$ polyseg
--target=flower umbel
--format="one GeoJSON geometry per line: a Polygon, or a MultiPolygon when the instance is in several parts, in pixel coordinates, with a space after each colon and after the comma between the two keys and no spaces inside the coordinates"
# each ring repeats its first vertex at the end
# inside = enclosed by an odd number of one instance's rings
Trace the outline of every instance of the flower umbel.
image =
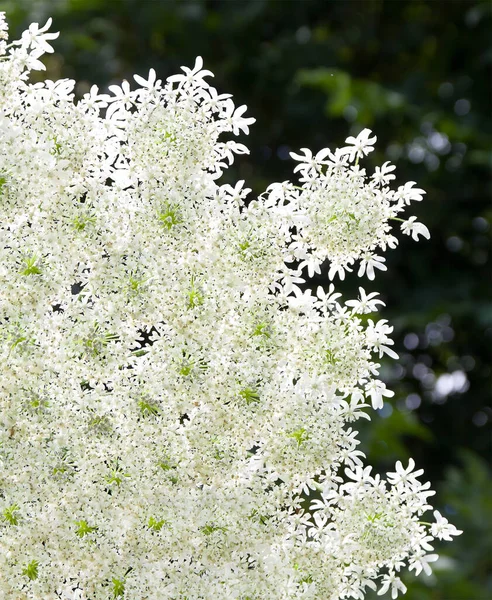
{"type": "Polygon", "coordinates": [[[406,590],[398,575],[403,568],[429,573],[436,558],[431,542],[461,533],[435,510],[432,525],[421,520],[432,492],[413,461],[382,478],[365,465],[354,424],[393,395],[379,377],[380,357],[397,358],[391,338],[392,326],[376,316],[382,300],[359,287],[359,298],[345,301],[328,280],[314,292],[301,287],[316,275],[342,278],[351,271],[371,279],[386,269],[384,251],[397,245],[392,223],[403,221],[402,233],[428,237],[426,226],[398,216],[424,193],[411,182],[392,189],[395,167],[386,162],[369,177],[360,163],[373,148],[377,138],[367,129],[347,139],[345,148],[294,152],[296,182],[274,183],[256,199],[244,182],[220,185],[221,173],[248,149],[231,137],[246,134],[254,120],[227,95],[212,88],[202,59],[162,83],[155,72],[109,88],[111,94],[101,94],[95,86],[76,104],[73,80],[28,83],[30,70],[44,68],[40,59],[58,36],[35,24],[8,47],[5,17],[0,12],[0,242],[2,289],[0,300],[2,378],[0,382],[0,541],[0,598],[104,600],[115,598],[255,599],[259,600],[363,598],[366,588],[396,596],[406,590]]]}

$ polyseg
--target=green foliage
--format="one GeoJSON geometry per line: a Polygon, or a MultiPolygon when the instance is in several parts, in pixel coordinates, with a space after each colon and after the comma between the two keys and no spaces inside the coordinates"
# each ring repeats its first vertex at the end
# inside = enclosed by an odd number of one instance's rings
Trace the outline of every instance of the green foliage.
{"type": "Polygon", "coordinates": [[[79,232],[83,231],[86,229],[87,225],[95,223],[95,217],[87,215],[82,215],[80,216],[76,216],[72,221],[74,229],[79,232]]]}
{"type": "Polygon", "coordinates": [[[191,309],[195,308],[203,304],[204,300],[203,292],[197,287],[195,278],[192,278],[191,282],[190,291],[189,290],[188,295],[187,308],[191,309]]]}
{"type": "Polygon", "coordinates": [[[406,104],[404,96],[400,93],[385,88],[376,82],[354,78],[348,73],[341,70],[322,67],[314,70],[300,70],[296,80],[299,85],[321,90],[326,94],[327,98],[325,109],[326,114],[330,117],[343,117],[347,107],[351,106],[357,113],[357,121],[363,125],[371,126],[378,117],[384,116],[391,112],[397,113],[404,111],[410,111],[411,107],[406,104]]]}
{"type": "Polygon", "coordinates": [[[145,399],[141,399],[138,403],[139,408],[143,416],[156,416],[158,415],[160,411],[159,407],[153,404],[147,400],[145,399]]]}
{"type": "Polygon", "coordinates": [[[245,388],[239,392],[239,395],[245,400],[246,404],[250,404],[258,402],[260,398],[258,391],[254,389],[250,388],[245,388]]]}
{"type": "Polygon", "coordinates": [[[39,259],[35,256],[31,256],[24,259],[24,264],[21,270],[21,274],[25,276],[36,275],[40,274],[43,272],[37,263],[39,259]]]}
{"type": "Polygon", "coordinates": [[[309,433],[303,428],[301,428],[289,434],[288,437],[294,439],[297,444],[297,447],[300,448],[304,442],[305,443],[309,438],[309,433]]]}
{"type": "Polygon", "coordinates": [[[153,530],[157,532],[161,530],[163,526],[167,523],[164,519],[158,520],[151,516],[149,519],[148,523],[148,527],[153,530]]]}
{"type": "Polygon", "coordinates": [[[125,583],[123,579],[123,581],[113,577],[112,579],[113,589],[113,596],[114,598],[123,597],[125,593],[125,583]]]}
{"type": "Polygon", "coordinates": [[[110,469],[110,474],[105,478],[108,484],[110,485],[114,484],[119,487],[123,483],[124,479],[132,476],[126,473],[123,473],[121,465],[116,461],[110,469]]]}
{"type": "Polygon", "coordinates": [[[2,511],[2,516],[4,521],[5,521],[11,525],[18,525],[19,519],[16,513],[21,509],[17,504],[13,504],[2,511]]]}
{"type": "Polygon", "coordinates": [[[407,411],[394,410],[385,419],[378,415],[374,415],[371,422],[360,423],[361,435],[362,442],[368,453],[375,462],[388,468],[398,460],[408,460],[413,453],[409,450],[415,443],[432,442],[433,438],[431,430],[419,421],[413,412],[407,411]],[[408,444],[410,438],[413,444],[408,444]]]}
{"type": "Polygon", "coordinates": [[[35,560],[31,560],[25,567],[22,571],[22,574],[28,578],[30,580],[34,580],[38,578],[38,570],[39,562],[35,560]]]}
{"type": "Polygon", "coordinates": [[[227,530],[225,527],[216,526],[211,524],[208,524],[201,528],[204,534],[206,535],[210,535],[216,532],[223,532],[227,530]]]}
{"type": "Polygon", "coordinates": [[[271,336],[271,331],[268,323],[258,323],[255,327],[252,335],[255,336],[262,336],[265,338],[269,339],[271,336]]]}
{"type": "Polygon", "coordinates": [[[75,523],[77,527],[76,532],[75,532],[77,536],[81,538],[95,531],[97,531],[98,528],[95,526],[89,526],[86,520],[81,520],[80,521],[76,521],[75,523]]]}
{"type": "Polygon", "coordinates": [[[182,218],[179,212],[179,208],[177,205],[166,203],[161,211],[158,215],[159,220],[164,227],[169,231],[175,226],[182,222],[182,218]]]}

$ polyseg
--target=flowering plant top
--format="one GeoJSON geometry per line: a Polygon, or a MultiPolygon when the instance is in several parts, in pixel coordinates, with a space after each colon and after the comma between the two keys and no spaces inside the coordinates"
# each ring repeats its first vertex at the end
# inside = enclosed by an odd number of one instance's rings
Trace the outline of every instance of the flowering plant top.
{"type": "Polygon", "coordinates": [[[365,465],[353,423],[393,395],[377,376],[383,354],[396,358],[387,322],[374,314],[382,303],[374,292],[343,302],[333,284],[318,287],[316,295],[299,287],[329,261],[329,279],[341,278],[357,264],[360,278],[386,269],[382,252],[398,244],[390,226],[400,222],[403,234],[429,236],[426,226],[397,216],[424,193],[411,182],[392,189],[394,166],[386,163],[369,176],[359,162],[372,150],[377,138],[367,129],[335,151],[293,153],[298,181],[272,184],[260,197],[246,201],[250,191],[241,180],[234,187],[217,183],[221,174],[246,147],[232,140],[223,141],[223,133],[246,133],[253,120],[210,85],[201,59],[163,84],[152,69],[147,79],[136,75],[137,90],[126,81],[102,94],[95,86],[76,104],[71,79],[29,84],[29,71],[44,68],[40,59],[57,35],[36,24],[9,46],[4,14],[0,15],[0,303],[2,376],[0,382],[0,585],[1,597],[34,600],[178,599],[363,598],[367,587],[396,597],[405,588],[398,575],[404,566],[429,573],[436,558],[431,541],[460,533],[435,510],[433,524],[421,521],[432,493],[412,461],[382,478],[365,465]]]}

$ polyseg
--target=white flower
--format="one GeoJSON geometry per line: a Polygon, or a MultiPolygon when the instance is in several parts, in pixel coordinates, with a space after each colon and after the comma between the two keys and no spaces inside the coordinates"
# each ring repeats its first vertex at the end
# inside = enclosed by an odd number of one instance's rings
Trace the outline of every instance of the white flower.
{"type": "Polygon", "coordinates": [[[150,69],[148,79],[146,80],[142,77],[135,73],[134,77],[135,81],[142,87],[150,91],[156,91],[160,90],[162,85],[162,81],[157,79],[156,73],[154,69],[150,69]]]}
{"type": "Polygon", "coordinates": [[[396,472],[388,472],[387,475],[388,480],[394,485],[405,484],[409,483],[412,485],[418,485],[419,483],[417,480],[418,477],[423,474],[423,468],[416,471],[413,471],[415,464],[414,460],[410,457],[408,466],[405,470],[400,460],[396,464],[396,472]]]}
{"type": "Polygon", "coordinates": [[[378,592],[378,595],[384,595],[391,587],[391,596],[393,600],[394,600],[398,597],[399,593],[406,594],[407,588],[403,583],[400,578],[393,573],[389,573],[391,574],[383,575],[382,581],[382,585],[378,592]]]}
{"type": "Polygon", "coordinates": [[[335,292],[335,288],[333,284],[330,284],[327,294],[321,286],[318,286],[317,289],[316,294],[320,301],[321,306],[324,311],[326,311],[331,307],[337,305],[337,300],[341,297],[341,293],[335,292]]]}
{"type": "Polygon", "coordinates": [[[417,217],[413,216],[406,221],[401,225],[402,232],[407,235],[411,235],[414,240],[418,242],[418,235],[421,235],[427,239],[430,239],[430,233],[427,227],[423,224],[415,221],[417,217]]]}
{"type": "Polygon", "coordinates": [[[401,200],[405,204],[409,204],[413,201],[421,201],[423,198],[423,194],[425,194],[425,191],[419,188],[412,187],[417,184],[412,181],[408,181],[404,186],[400,186],[394,196],[396,200],[401,200]]]}
{"type": "Polygon", "coordinates": [[[376,298],[379,294],[377,292],[373,292],[367,295],[365,291],[362,287],[359,287],[359,300],[350,300],[345,302],[346,306],[352,307],[353,312],[358,314],[362,314],[374,312],[378,310],[378,304],[384,306],[385,306],[384,302],[376,298]]]}
{"type": "Polygon", "coordinates": [[[247,109],[246,104],[236,108],[230,100],[226,100],[224,104],[225,108],[223,112],[223,117],[226,123],[230,124],[230,127],[234,135],[239,135],[240,131],[243,131],[246,135],[249,134],[249,126],[255,122],[255,118],[244,118],[242,116],[247,109]]]}
{"type": "Polygon", "coordinates": [[[289,307],[298,312],[305,312],[310,310],[316,300],[311,295],[312,291],[309,289],[304,291],[300,290],[297,286],[293,287],[294,295],[287,298],[289,307]]]}
{"type": "MultiPolygon", "coordinates": [[[[422,193],[410,183],[391,191],[393,167],[386,162],[371,178],[358,163],[376,142],[367,129],[347,141],[349,148],[295,154],[301,181],[276,183],[253,199],[244,181],[222,185],[216,180],[246,148],[228,135],[247,133],[252,122],[227,94],[220,94],[207,83],[202,58],[163,85],[152,68],[147,79],[135,74],[136,91],[127,82],[110,86],[111,97],[92,87],[79,103],[74,103],[74,81],[28,83],[30,70],[44,68],[40,58],[55,35],[34,23],[15,46],[5,44],[7,27],[0,12],[0,77],[5,88],[0,107],[0,274],[2,278],[0,348],[2,379],[0,399],[2,484],[0,530],[5,553],[0,553],[0,598],[14,598],[28,585],[37,598],[106,600],[107,596],[145,598],[155,589],[160,597],[221,598],[316,598],[363,598],[367,588],[374,589],[384,567],[382,588],[395,596],[405,588],[394,574],[405,566],[429,573],[433,537],[448,539],[459,532],[436,511],[432,526],[419,521],[434,491],[417,479],[422,473],[398,464],[385,481],[367,465],[353,423],[365,417],[369,401],[376,410],[393,394],[380,379],[378,357],[395,356],[389,323],[360,318],[382,304],[375,291],[344,303],[334,284],[323,285],[324,264],[328,264],[328,278],[343,277],[361,260],[359,274],[374,278],[374,269],[386,269],[381,252],[396,245],[389,223],[422,193]]],[[[424,231],[409,218],[415,234],[424,231]]]]}
{"type": "MultiPolygon", "coordinates": [[[[0,11],[0,40],[8,40],[8,24],[5,19],[5,13],[4,11],[0,11]]],[[[2,55],[5,51],[5,45],[2,49],[2,55]]]]}
{"type": "Polygon", "coordinates": [[[344,141],[352,146],[347,148],[349,154],[351,162],[356,158],[361,158],[374,150],[374,144],[377,140],[376,136],[371,137],[372,131],[366,128],[361,131],[357,137],[350,136],[344,141]]]}
{"type": "Polygon", "coordinates": [[[13,42],[14,45],[20,45],[27,49],[30,48],[34,51],[39,52],[38,57],[42,54],[47,53],[53,53],[54,51],[53,47],[47,42],[58,38],[60,32],[54,33],[46,33],[51,26],[52,22],[52,18],[49,18],[45,25],[40,29],[38,23],[32,23],[27,30],[23,32],[21,39],[13,42]]]}
{"type": "Polygon", "coordinates": [[[301,155],[290,151],[290,156],[301,163],[294,168],[294,173],[300,171],[307,171],[314,170],[315,172],[319,170],[319,167],[324,159],[331,154],[330,149],[324,149],[319,151],[314,157],[310,149],[306,148],[301,148],[301,150],[305,155],[301,155]]]}
{"type": "Polygon", "coordinates": [[[346,166],[348,162],[349,157],[346,151],[342,148],[337,148],[334,152],[330,152],[328,155],[329,162],[333,164],[334,167],[338,168],[342,168],[346,166]]]}
{"type": "Polygon", "coordinates": [[[234,187],[228,184],[221,187],[222,191],[227,193],[229,197],[230,201],[239,207],[244,204],[244,200],[251,191],[251,188],[244,188],[245,180],[239,180],[234,187]]]}
{"type": "Polygon", "coordinates": [[[370,253],[368,253],[362,257],[359,269],[357,275],[361,278],[367,271],[367,277],[371,280],[375,280],[375,273],[374,269],[376,268],[383,271],[387,270],[384,257],[377,256],[370,253]]]}
{"type": "Polygon", "coordinates": [[[442,516],[439,511],[434,511],[433,514],[436,522],[432,524],[431,528],[431,532],[432,536],[448,541],[452,541],[452,536],[460,535],[462,533],[462,530],[458,530],[454,525],[450,524],[446,518],[442,516]]]}
{"type": "Polygon", "coordinates": [[[114,106],[119,108],[124,107],[125,109],[129,109],[135,101],[136,97],[136,93],[131,91],[128,81],[124,80],[120,86],[116,85],[110,85],[108,89],[114,94],[114,98],[110,98],[114,102],[114,106]]]}
{"type": "Polygon", "coordinates": [[[387,347],[394,344],[394,341],[387,336],[393,332],[393,327],[387,325],[387,320],[379,320],[376,324],[370,319],[368,320],[367,337],[368,342],[373,349],[379,351],[379,357],[382,358],[383,354],[386,354],[397,360],[398,356],[391,348],[387,347]]]}
{"type": "Polygon", "coordinates": [[[395,392],[388,390],[383,382],[376,380],[371,380],[365,387],[366,393],[370,395],[372,407],[376,410],[377,409],[383,408],[384,404],[383,397],[393,397],[395,392]]]}
{"type": "Polygon", "coordinates": [[[87,107],[99,110],[107,107],[109,102],[111,101],[111,97],[106,94],[100,94],[99,89],[96,85],[92,85],[90,89],[89,93],[84,94],[82,101],[87,107]]]}
{"type": "Polygon", "coordinates": [[[410,558],[409,567],[409,571],[415,570],[415,574],[419,575],[423,570],[427,576],[432,575],[432,569],[429,563],[435,562],[439,558],[437,554],[426,554],[421,551],[416,554],[410,558]]]}
{"type": "Polygon", "coordinates": [[[312,255],[308,255],[305,260],[302,261],[299,266],[299,269],[304,269],[302,268],[307,267],[309,278],[313,278],[315,274],[321,274],[321,262],[316,256],[312,255]]]}
{"type": "Polygon", "coordinates": [[[388,160],[380,167],[375,167],[375,172],[372,176],[372,178],[377,185],[386,185],[397,177],[391,173],[397,168],[393,165],[391,165],[388,160]]]}
{"type": "Polygon", "coordinates": [[[193,70],[185,66],[181,67],[185,74],[178,74],[168,77],[167,80],[168,82],[177,83],[181,86],[193,82],[200,83],[204,83],[203,80],[206,77],[213,77],[213,73],[211,71],[203,69],[203,60],[201,56],[197,56],[193,70]]]}
{"type": "Polygon", "coordinates": [[[349,266],[353,261],[343,264],[339,264],[336,260],[333,260],[328,273],[328,278],[332,281],[337,274],[342,282],[345,278],[345,272],[352,272],[352,268],[349,266]]]}

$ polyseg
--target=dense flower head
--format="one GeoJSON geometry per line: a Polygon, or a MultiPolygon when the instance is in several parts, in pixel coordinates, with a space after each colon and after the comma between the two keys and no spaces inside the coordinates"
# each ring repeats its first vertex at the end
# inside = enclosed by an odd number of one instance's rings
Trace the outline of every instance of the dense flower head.
{"type": "Polygon", "coordinates": [[[390,325],[375,316],[381,301],[360,287],[360,298],[343,302],[332,284],[318,287],[316,296],[299,288],[329,260],[329,277],[342,276],[359,260],[359,276],[384,268],[384,258],[375,253],[398,244],[390,225],[401,220],[403,234],[428,236],[426,226],[396,216],[423,194],[412,182],[391,190],[394,167],[386,163],[370,177],[359,164],[377,140],[367,129],[347,140],[347,148],[295,155],[300,181],[274,184],[254,200],[243,180],[232,186],[217,182],[223,172],[246,147],[229,138],[247,130],[254,120],[208,84],[202,60],[162,83],[152,69],[147,78],[135,75],[136,90],[127,81],[103,94],[95,86],[75,104],[73,80],[29,84],[29,71],[44,68],[39,59],[57,36],[36,24],[9,46],[6,21],[0,15],[0,323],[0,351],[3,368],[0,383],[0,596],[29,600],[187,599],[363,598],[366,587],[395,595],[406,590],[398,574],[403,567],[431,572],[433,538],[448,539],[459,532],[436,511],[433,525],[420,521],[433,492],[418,480],[421,473],[398,463],[386,480],[371,474],[352,424],[392,394],[378,377],[380,357],[393,356],[390,325]]]}

